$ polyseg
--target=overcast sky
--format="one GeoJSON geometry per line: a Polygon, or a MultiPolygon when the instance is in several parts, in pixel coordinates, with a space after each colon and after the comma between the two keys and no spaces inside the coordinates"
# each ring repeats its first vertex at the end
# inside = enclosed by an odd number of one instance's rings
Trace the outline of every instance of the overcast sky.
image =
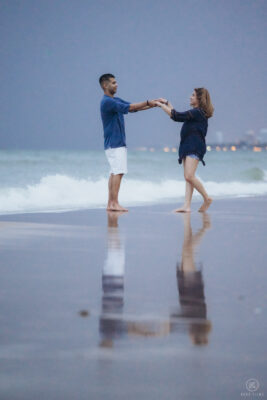
{"type": "MultiPolygon", "coordinates": [[[[266,39],[267,2],[263,0],[182,0],[0,0],[0,77],[1,81],[0,102],[1,107],[0,130],[0,148],[33,149],[101,149],[103,145],[103,133],[99,110],[102,93],[98,81],[99,75],[110,72],[115,75],[119,85],[117,95],[131,102],[143,101],[148,98],[167,97],[179,112],[189,108],[189,97],[194,87],[205,86],[210,92],[215,109],[214,117],[210,121],[208,142],[216,141],[216,131],[223,131],[225,140],[236,140],[249,129],[258,130],[267,126],[266,109],[266,39]]],[[[181,125],[172,121],[159,108],[125,116],[128,148],[153,145],[158,146],[176,144],[181,125]]]]}

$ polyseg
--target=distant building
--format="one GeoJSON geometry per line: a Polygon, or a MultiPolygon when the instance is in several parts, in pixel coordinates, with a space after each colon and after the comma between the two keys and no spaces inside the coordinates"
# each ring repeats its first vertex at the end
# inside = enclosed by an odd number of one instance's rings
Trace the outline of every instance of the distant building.
{"type": "Polygon", "coordinates": [[[244,135],[242,139],[244,140],[241,140],[250,145],[253,145],[257,144],[257,140],[256,135],[254,130],[248,130],[244,135]]]}
{"type": "Polygon", "coordinates": [[[261,129],[260,129],[258,138],[259,142],[259,144],[267,144],[267,128],[263,128],[261,129]]]}
{"type": "Polygon", "coordinates": [[[223,132],[219,131],[218,131],[215,133],[216,137],[217,144],[221,145],[224,141],[224,137],[223,132]]]}

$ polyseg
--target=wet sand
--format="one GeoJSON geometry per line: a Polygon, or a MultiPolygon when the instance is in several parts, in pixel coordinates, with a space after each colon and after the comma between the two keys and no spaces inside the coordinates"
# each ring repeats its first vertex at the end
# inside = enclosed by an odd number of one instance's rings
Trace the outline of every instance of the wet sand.
{"type": "MultiPolygon", "coordinates": [[[[1,279],[0,284],[0,400],[63,399],[117,399],[175,400],[180,399],[239,399],[245,397],[266,397],[266,266],[267,198],[260,197],[215,201],[206,215],[195,211],[186,215],[170,213],[177,205],[130,208],[130,213],[121,215],[100,210],[60,213],[0,216],[1,279]]],[[[199,204],[193,203],[193,209],[197,211],[199,204]]]]}

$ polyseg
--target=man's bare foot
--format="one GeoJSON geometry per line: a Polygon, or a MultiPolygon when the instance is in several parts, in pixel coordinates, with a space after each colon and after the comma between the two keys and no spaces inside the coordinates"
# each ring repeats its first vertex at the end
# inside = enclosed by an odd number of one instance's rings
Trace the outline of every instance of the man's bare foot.
{"type": "Polygon", "coordinates": [[[120,205],[119,206],[119,211],[124,212],[128,212],[128,209],[125,208],[120,205]]]}
{"type": "Polygon", "coordinates": [[[123,212],[128,212],[128,209],[125,208],[120,205],[121,204],[115,203],[110,203],[112,204],[108,204],[107,209],[107,211],[123,212]]]}
{"type": "Polygon", "coordinates": [[[125,215],[125,213],[121,211],[118,211],[114,212],[116,211],[111,211],[107,210],[108,217],[109,215],[112,219],[113,217],[117,220],[119,216],[124,215],[125,215]]]}
{"type": "Polygon", "coordinates": [[[200,207],[198,211],[201,212],[205,212],[210,206],[213,200],[211,199],[213,198],[207,198],[209,199],[205,200],[201,207],[200,207]]]}
{"type": "Polygon", "coordinates": [[[173,210],[173,212],[180,213],[187,213],[191,212],[191,211],[190,207],[186,207],[184,206],[182,207],[181,207],[177,209],[173,210]]]}

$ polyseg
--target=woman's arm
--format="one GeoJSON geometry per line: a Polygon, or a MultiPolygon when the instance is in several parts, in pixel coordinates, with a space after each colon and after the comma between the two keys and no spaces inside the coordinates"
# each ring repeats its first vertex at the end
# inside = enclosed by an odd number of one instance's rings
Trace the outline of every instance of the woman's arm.
{"type": "Polygon", "coordinates": [[[189,110],[185,112],[177,112],[174,108],[172,104],[168,101],[164,99],[160,99],[160,101],[156,101],[156,105],[162,108],[171,118],[172,119],[177,122],[184,122],[195,118],[196,117],[194,111],[195,110],[189,110]]]}
{"type": "MultiPolygon", "coordinates": [[[[164,112],[165,111],[169,116],[171,116],[171,112],[173,108],[172,104],[168,101],[166,99],[163,103],[163,101],[156,101],[156,105],[162,108],[164,112]]],[[[164,100],[163,98],[162,100],[164,100]]]]}

